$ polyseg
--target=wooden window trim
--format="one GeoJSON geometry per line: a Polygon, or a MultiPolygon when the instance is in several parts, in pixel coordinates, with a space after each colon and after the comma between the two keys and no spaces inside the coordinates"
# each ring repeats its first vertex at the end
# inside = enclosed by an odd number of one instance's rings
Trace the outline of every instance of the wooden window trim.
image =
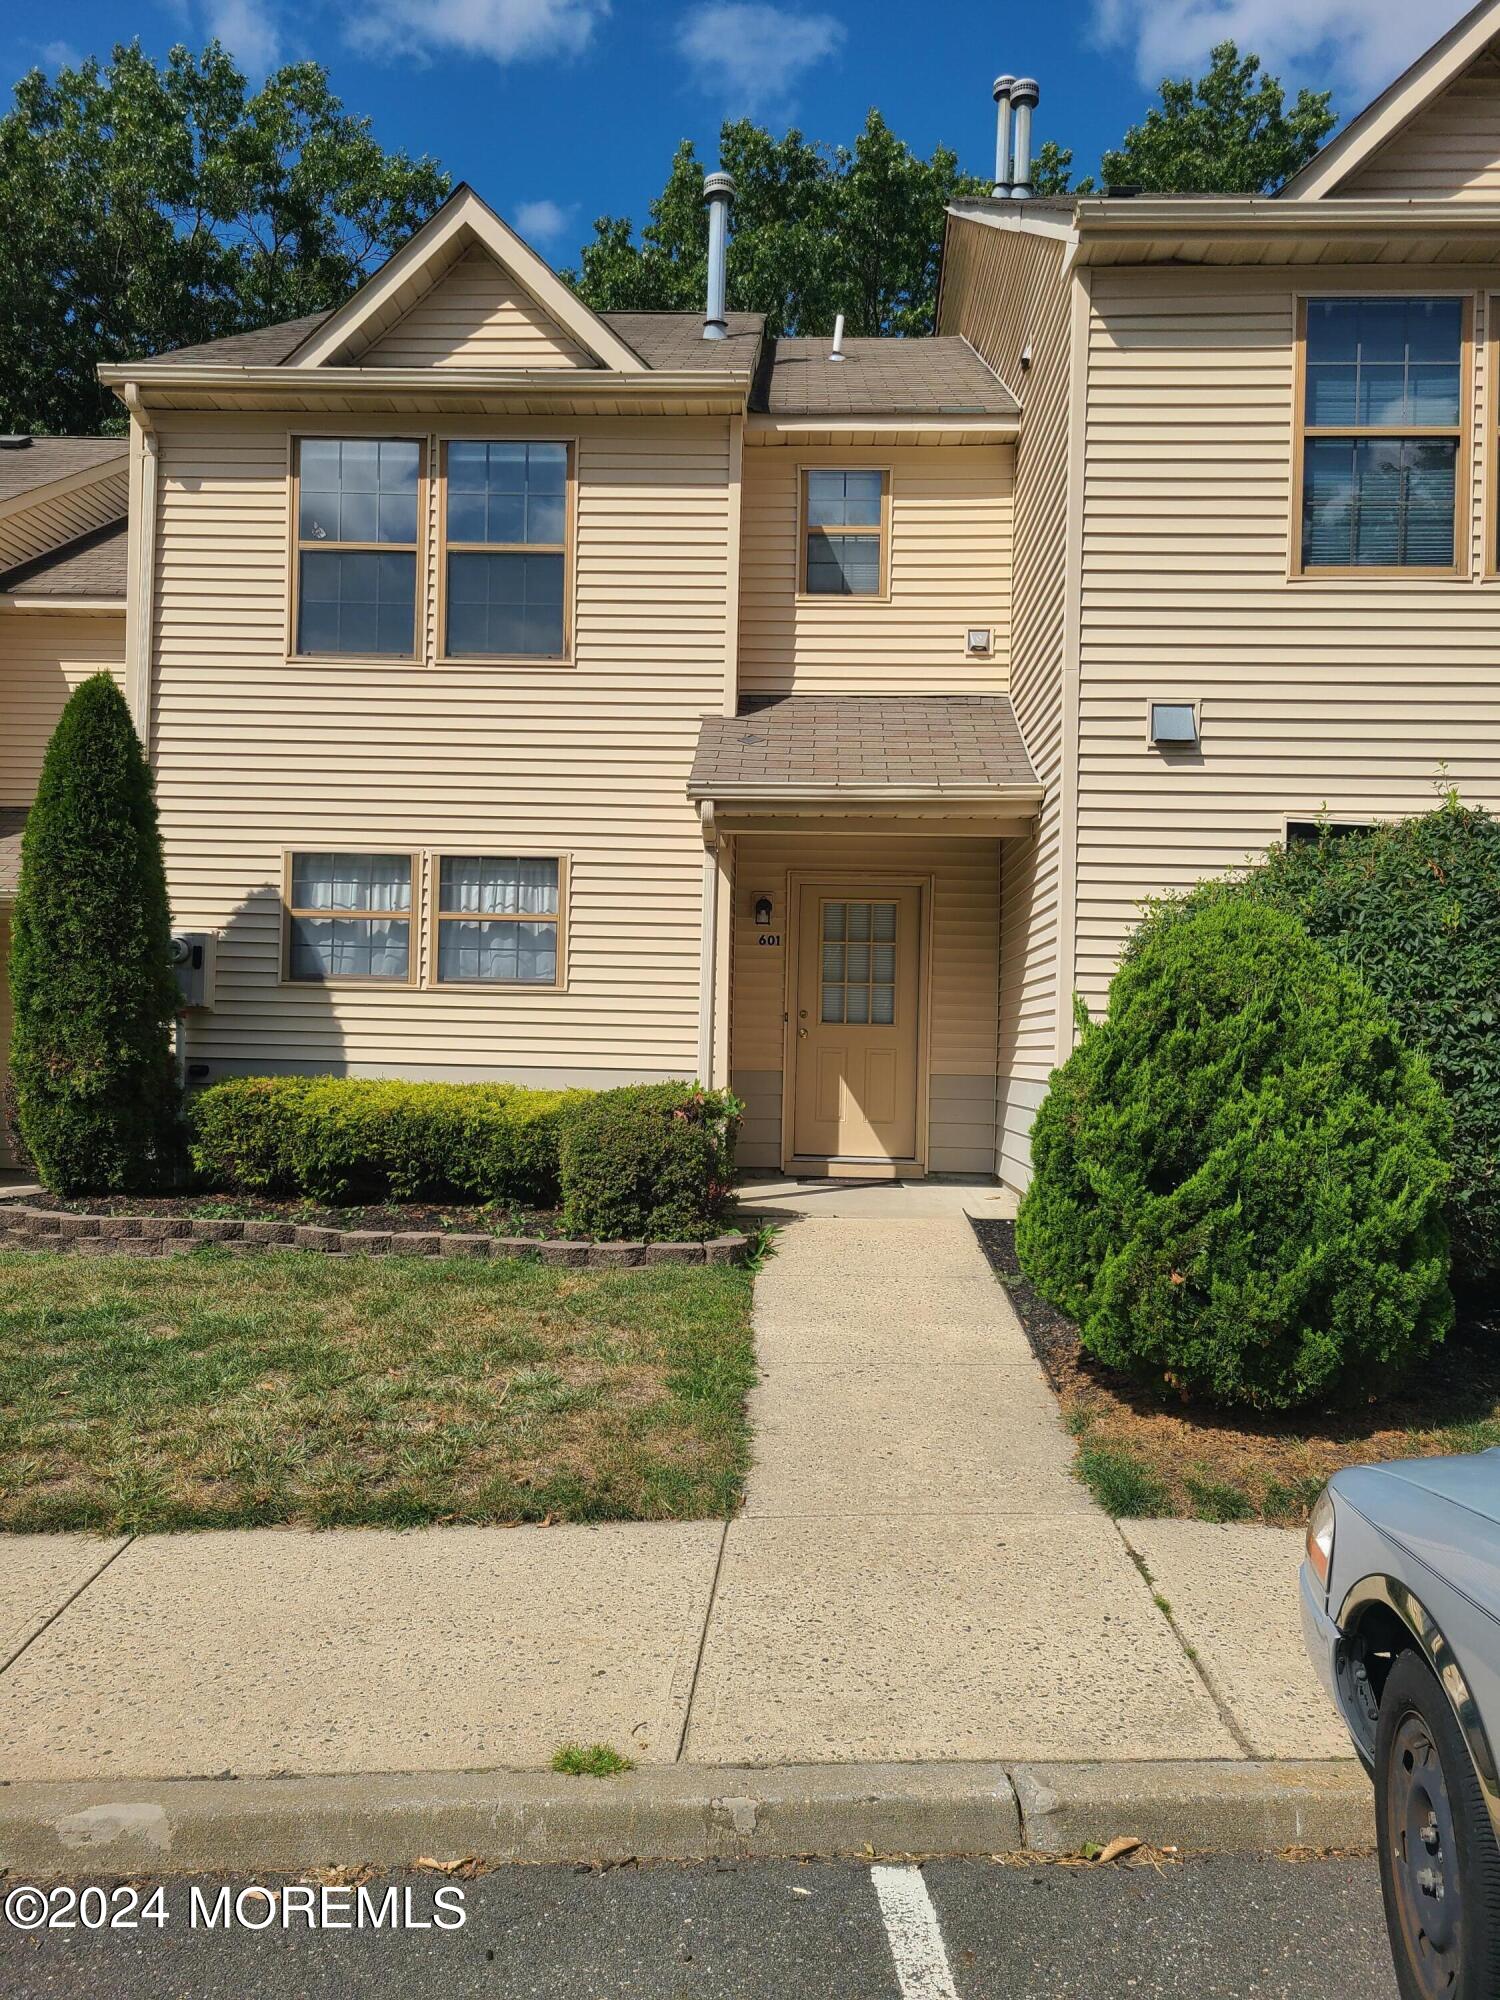
{"type": "Polygon", "coordinates": [[[347,432],[310,431],[289,433],[288,478],[288,570],[286,652],[288,664],[306,663],[367,666],[419,664],[423,658],[427,524],[429,505],[429,437],[403,430],[392,432],[352,429],[347,432]],[[414,577],[412,650],[408,653],[332,653],[300,652],[297,647],[301,559],[304,547],[315,549],[414,553],[414,577]],[[304,442],[370,441],[414,444],[418,452],[415,543],[345,542],[303,543],[300,530],[301,448],[304,442]]]}
{"type": "Polygon", "coordinates": [[[1293,390],[1293,455],[1288,580],[1305,583],[1394,580],[1412,584],[1428,581],[1467,581],[1470,573],[1474,374],[1474,293],[1450,289],[1382,291],[1362,287],[1348,290],[1322,290],[1295,294],[1293,390]],[[1305,422],[1307,313],[1310,300],[1328,298],[1418,298],[1458,298],[1462,308],[1460,352],[1460,406],[1457,424],[1449,426],[1308,427],[1305,422]],[[1455,439],[1454,560],[1451,566],[1383,565],[1305,565],[1303,559],[1303,518],[1305,446],[1307,438],[1382,437],[1455,439]]]}
{"type": "Polygon", "coordinates": [[[376,847],[308,844],[296,849],[285,848],[282,859],[281,932],[279,984],[307,991],[317,991],[335,987],[354,987],[382,990],[411,990],[419,984],[418,960],[422,934],[420,908],[423,889],[423,858],[420,850],[406,850],[394,845],[376,847]],[[337,916],[361,919],[394,919],[408,923],[408,967],[405,979],[378,976],[338,975],[322,980],[299,979],[292,976],[290,964],[292,924],[295,917],[321,918],[337,916]],[[349,855],[375,854],[406,855],[410,866],[410,904],[406,912],[312,909],[292,905],[293,864],[296,854],[321,852],[349,855]]]}
{"type": "Polygon", "coordinates": [[[436,663],[444,668],[496,667],[546,669],[574,667],[574,611],[576,566],[577,436],[551,434],[544,436],[462,433],[438,438],[436,553],[436,663]],[[460,552],[487,553],[562,554],[564,565],[563,602],[563,648],[559,654],[450,654],[447,649],[447,561],[450,547],[460,552]],[[564,511],[564,539],[562,544],[450,543],[447,531],[448,505],[448,452],[451,443],[503,443],[563,445],[567,454],[564,511]]]}
{"type": "Polygon", "coordinates": [[[568,990],[569,901],[571,856],[565,852],[491,843],[487,846],[447,847],[431,853],[431,883],[428,918],[428,985],[433,990],[496,993],[559,993],[568,990]],[[444,920],[462,919],[501,922],[538,921],[537,913],[491,914],[442,910],[441,905],[442,864],[445,858],[457,860],[481,858],[491,855],[521,860],[555,860],[558,870],[557,909],[555,919],[545,914],[539,920],[557,923],[556,977],[552,983],[529,981],[444,980],[440,976],[440,926],[444,920]]]}
{"type": "Polygon", "coordinates": [[[1485,427],[1480,443],[1483,488],[1482,523],[1483,545],[1478,573],[1482,582],[1500,580],[1500,411],[1496,399],[1500,384],[1500,327],[1497,323],[1497,314],[1500,310],[1500,293],[1485,293],[1486,322],[1484,348],[1485,377],[1484,394],[1485,427]]]}
{"type": "Polygon", "coordinates": [[[833,463],[805,462],[798,464],[797,545],[797,603],[821,606],[891,603],[892,469],[888,464],[859,464],[842,460],[833,463]],[[851,532],[877,535],[879,544],[880,589],[873,593],[848,594],[810,591],[807,586],[807,556],[809,535],[816,531],[808,525],[809,474],[819,472],[850,472],[879,473],[881,480],[880,520],[877,529],[856,529],[851,532]]]}

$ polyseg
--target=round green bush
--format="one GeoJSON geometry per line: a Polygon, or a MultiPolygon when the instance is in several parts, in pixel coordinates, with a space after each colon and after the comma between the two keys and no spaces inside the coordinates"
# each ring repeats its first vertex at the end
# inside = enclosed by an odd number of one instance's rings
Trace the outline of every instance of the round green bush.
{"type": "Polygon", "coordinates": [[[11,926],[10,980],[14,1012],[11,1049],[15,1113],[26,1152],[46,1186],[61,1193],[141,1191],[162,1184],[177,1168],[179,1106],[171,1039],[178,997],[170,960],[171,922],[151,774],[122,696],[108,673],[84,680],[66,703],[49,744],[23,837],[21,877],[11,926]]]}
{"type": "Polygon", "coordinates": [[[1229,895],[1286,910],[1360,976],[1386,1007],[1403,1039],[1426,1056],[1452,1111],[1451,1176],[1447,1199],[1455,1278],[1462,1284],[1488,1288],[1500,1274],[1500,821],[1450,796],[1440,809],[1362,832],[1272,848],[1263,865],[1227,883],[1205,884],[1181,903],[1157,906],[1144,931],[1180,912],[1229,895]]]}
{"type": "Polygon", "coordinates": [[[730,1094],[681,1082],[624,1086],[589,1097],[569,1117],[562,1131],[560,1158],[564,1229],[579,1237],[651,1241],[701,1239],[722,1229],[732,1201],[734,1145],[741,1106],[730,1094]]]}
{"type": "Polygon", "coordinates": [[[1276,1410],[1387,1384],[1448,1331],[1452,1316],[1444,1203],[1449,1116],[1426,1059],[1403,1046],[1375,995],[1285,912],[1228,898],[1156,927],[1129,955],[1111,986],[1109,1010],[1056,1074],[1032,1132],[1034,1179],[1021,1207],[1015,1244],[1023,1269],[1042,1294],[1077,1321],[1085,1348],[1109,1366],[1218,1402],[1276,1410]]]}

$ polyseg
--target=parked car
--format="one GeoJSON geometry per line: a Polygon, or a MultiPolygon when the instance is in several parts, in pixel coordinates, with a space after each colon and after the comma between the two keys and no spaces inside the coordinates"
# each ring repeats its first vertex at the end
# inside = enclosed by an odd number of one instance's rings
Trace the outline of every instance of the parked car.
{"type": "Polygon", "coordinates": [[[1493,2000],[1500,1992],[1500,1784],[1494,1747],[1500,1740],[1500,1449],[1477,1454],[1346,1468],[1331,1479],[1312,1510],[1301,1572],[1302,1623],[1308,1652],[1375,1785],[1378,1852],[1388,1929],[1402,2000],[1493,2000]]]}

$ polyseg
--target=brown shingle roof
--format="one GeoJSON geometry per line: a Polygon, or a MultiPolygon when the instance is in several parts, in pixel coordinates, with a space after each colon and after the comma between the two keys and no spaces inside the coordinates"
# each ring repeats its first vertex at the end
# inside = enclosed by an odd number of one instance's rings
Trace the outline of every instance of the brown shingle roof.
{"type": "Polygon", "coordinates": [[[118,459],[123,464],[128,454],[128,441],[123,437],[34,437],[26,445],[0,448],[0,501],[10,500],[79,471],[118,459]]]}
{"type": "Polygon", "coordinates": [[[687,790],[696,799],[856,796],[871,793],[920,798],[1022,790],[1033,796],[1039,787],[1008,698],[967,696],[792,695],[747,700],[736,717],[705,716],[687,790]]]}
{"type": "MultiPolygon", "coordinates": [[[[702,340],[702,315],[695,313],[606,312],[599,316],[653,369],[753,369],[759,348],[764,314],[729,313],[729,338],[718,343],[702,340]]],[[[317,314],[162,354],[153,360],[240,366],[280,366],[329,316],[317,314]]]]}
{"type": "Polygon", "coordinates": [[[0,899],[13,897],[19,884],[22,834],[27,816],[27,807],[0,807],[0,899]]]}
{"type": "Polygon", "coordinates": [[[831,361],[829,338],[785,337],[770,345],[763,361],[751,406],[778,416],[928,415],[933,414],[1017,416],[1017,401],[962,336],[936,336],[904,339],[863,337],[846,340],[844,361],[831,361]]]}
{"type": "Polygon", "coordinates": [[[123,608],[126,591],[127,521],[123,518],[27,561],[0,576],[0,593],[24,592],[27,596],[69,598],[118,598],[123,608]]]}

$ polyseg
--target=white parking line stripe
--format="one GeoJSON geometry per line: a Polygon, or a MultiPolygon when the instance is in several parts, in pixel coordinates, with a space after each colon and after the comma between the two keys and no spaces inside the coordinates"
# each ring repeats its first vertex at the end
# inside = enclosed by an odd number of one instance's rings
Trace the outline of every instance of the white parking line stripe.
{"type": "Polygon", "coordinates": [[[936,1912],[919,1868],[912,1866],[874,1866],[871,1871],[903,2000],[958,2000],[936,1912]]]}

